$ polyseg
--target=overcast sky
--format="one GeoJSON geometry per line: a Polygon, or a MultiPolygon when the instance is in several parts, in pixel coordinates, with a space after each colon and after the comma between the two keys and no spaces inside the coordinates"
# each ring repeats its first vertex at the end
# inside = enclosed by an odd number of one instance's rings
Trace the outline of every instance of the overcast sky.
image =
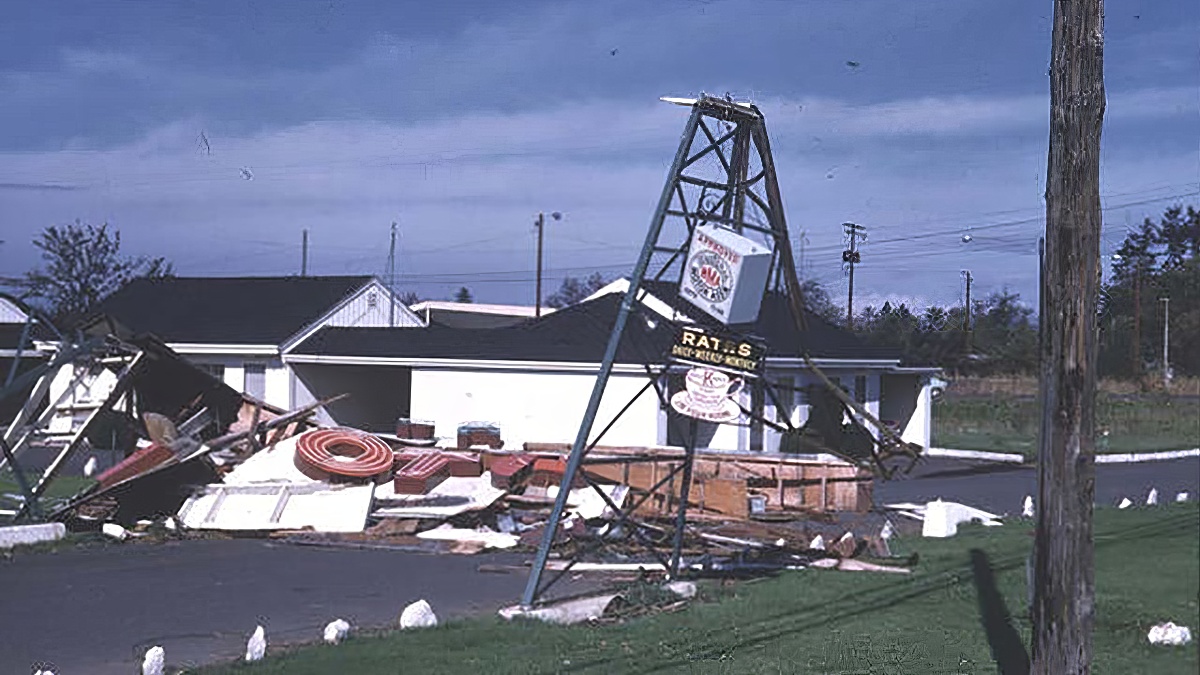
{"type": "MultiPolygon", "coordinates": [[[[1047,149],[1051,1],[863,0],[852,2],[780,0],[365,2],[289,0],[285,2],[40,2],[6,4],[0,36],[0,276],[15,277],[38,262],[30,240],[45,226],[81,220],[117,225],[129,253],[167,256],[181,275],[286,275],[300,272],[302,230],[310,231],[310,274],[384,273],[391,221],[400,222],[398,288],[443,300],[464,284],[482,301],[532,303],[535,256],[534,218],[539,210],[565,213],[547,226],[547,293],[567,274],[626,274],[633,264],[688,113],[657,98],[727,92],[755,101],[766,115],[789,224],[808,271],[844,303],[847,284],[840,262],[843,221],[864,224],[869,235],[856,276],[856,307],[889,297],[919,304],[961,302],[961,269],[971,269],[979,295],[1007,286],[1033,302],[1047,149]]],[[[1126,228],[1174,203],[1200,204],[1200,3],[1190,0],[1108,2],[1105,51],[1108,100],[1102,167],[1106,254],[1116,247],[1126,228]]]]}

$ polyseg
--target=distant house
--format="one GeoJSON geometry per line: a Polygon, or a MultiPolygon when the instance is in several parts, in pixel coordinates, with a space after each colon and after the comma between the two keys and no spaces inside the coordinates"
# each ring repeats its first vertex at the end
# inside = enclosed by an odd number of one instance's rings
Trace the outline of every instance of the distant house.
{"type": "MultiPolygon", "coordinates": [[[[409,307],[428,324],[454,328],[497,328],[511,326],[535,317],[536,308],[531,306],[449,302],[443,301],[423,301],[409,307]]],[[[542,308],[542,316],[554,312],[552,308],[542,308]]]]}
{"type": "MultiPolygon", "coordinates": [[[[54,335],[52,329],[37,318],[30,320],[31,309],[15,297],[0,293],[0,391],[5,390],[11,374],[13,381],[21,375],[45,363],[48,356],[47,351],[38,349],[36,344],[52,339],[54,335]]],[[[12,419],[24,404],[31,388],[31,384],[0,399],[0,424],[5,424],[12,419]]]]}
{"type": "MultiPolygon", "coordinates": [[[[293,373],[280,358],[287,350],[325,327],[423,327],[425,323],[388,290],[384,284],[372,276],[326,276],[318,277],[182,277],[135,280],[103,301],[88,326],[106,325],[115,334],[152,334],[194,363],[211,372],[232,387],[284,410],[311,399],[305,382],[293,373]]],[[[62,388],[68,385],[70,373],[60,374],[62,388]]]]}
{"type": "MultiPolygon", "coordinates": [[[[422,330],[403,331],[384,328],[325,326],[285,350],[282,357],[318,397],[349,390],[355,403],[342,417],[331,410],[336,421],[372,428],[384,427],[398,416],[433,421],[439,437],[454,437],[459,424],[470,421],[498,423],[507,446],[519,447],[526,442],[573,442],[627,284],[617,280],[584,302],[520,324],[485,330],[434,325],[422,330]]],[[[897,354],[862,344],[855,336],[810,314],[806,332],[798,335],[780,297],[769,296],[754,331],[770,344],[765,374],[786,393],[781,401],[767,401],[747,388],[740,395],[742,404],[771,419],[805,423],[809,407],[802,388],[817,381],[802,360],[799,345],[804,343],[818,366],[855,396],[873,414],[895,425],[906,440],[928,445],[930,434],[931,392],[937,368],[903,366],[897,354]]],[[[657,285],[644,302],[661,320],[630,321],[617,354],[617,366],[605,392],[595,430],[599,432],[622,407],[629,407],[604,438],[603,444],[632,446],[681,445],[677,413],[662,403],[653,388],[647,389],[646,363],[661,362],[675,334],[668,320],[691,320],[668,299],[674,295],[666,285],[657,285]]],[[[711,449],[774,451],[780,442],[778,433],[762,425],[702,424],[698,441],[711,449]]],[[[669,392],[680,389],[682,370],[665,378],[669,392]]]]}

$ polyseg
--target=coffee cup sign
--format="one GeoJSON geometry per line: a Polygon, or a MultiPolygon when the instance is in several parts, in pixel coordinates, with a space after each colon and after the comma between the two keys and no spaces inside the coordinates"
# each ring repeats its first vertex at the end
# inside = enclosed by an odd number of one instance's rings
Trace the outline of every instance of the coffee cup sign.
{"type": "Polygon", "coordinates": [[[706,421],[721,423],[737,419],[741,414],[741,410],[732,397],[739,393],[744,385],[744,380],[710,368],[698,367],[690,370],[685,377],[685,389],[672,396],[671,405],[680,414],[706,421]]]}

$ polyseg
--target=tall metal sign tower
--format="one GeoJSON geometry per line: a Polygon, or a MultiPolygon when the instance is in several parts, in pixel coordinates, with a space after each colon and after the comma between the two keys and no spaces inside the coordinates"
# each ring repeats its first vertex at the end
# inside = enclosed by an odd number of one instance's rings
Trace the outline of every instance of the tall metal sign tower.
{"type": "MultiPolygon", "coordinates": [[[[673,576],[678,575],[698,422],[733,422],[752,412],[729,403],[733,388],[752,381],[758,396],[778,400],[772,385],[760,376],[766,348],[758,338],[747,333],[757,321],[760,307],[768,292],[783,296],[798,332],[805,330],[802,298],[763,114],[752,104],[703,95],[698,99],[663,98],[667,102],[689,107],[691,112],[611,331],[588,404],[567,461],[565,472],[522,599],[523,607],[532,607],[552,584],[569,571],[571,562],[552,579],[544,579],[550,552],[560,531],[570,489],[581,481],[593,486],[618,518],[614,528],[624,526],[673,576]],[[638,350],[635,331],[626,329],[631,319],[651,327],[667,319],[647,304],[647,286],[662,294],[669,287],[677,338],[668,353],[653,353],[640,344],[647,382],[633,400],[653,388],[662,407],[672,407],[680,416],[668,418],[686,447],[673,469],[630,507],[619,508],[582,467],[611,460],[588,455],[634,401],[630,401],[597,435],[591,434],[619,351],[638,350]],[[679,478],[674,536],[664,537],[662,528],[644,529],[630,517],[652,493],[679,478]],[[667,392],[667,373],[688,369],[685,391],[667,392]],[[671,542],[670,558],[661,552],[671,542]]],[[[840,400],[887,434],[879,422],[820,373],[805,353],[806,364],[840,400]]],[[[789,420],[781,430],[793,430],[789,420]]]]}

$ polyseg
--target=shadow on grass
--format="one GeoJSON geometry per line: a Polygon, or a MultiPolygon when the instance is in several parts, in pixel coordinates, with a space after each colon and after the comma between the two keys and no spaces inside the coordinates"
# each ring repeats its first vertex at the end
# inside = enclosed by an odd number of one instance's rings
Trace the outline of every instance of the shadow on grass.
{"type": "MultiPolygon", "coordinates": [[[[692,637],[691,642],[714,640],[706,649],[729,653],[791,637],[816,629],[823,629],[835,623],[859,616],[877,613],[934,593],[943,592],[960,582],[955,571],[962,570],[961,563],[926,568],[925,574],[904,578],[897,583],[874,587],[843,595],[837,603],[806,604],[764,616],[757,620],[740,623],[741,636],[731,636],[724,626],[692,637]]],[[[1140,541],[1151,541],[1164,536],[1177,536],[1194,531],[1198,523],[1195,511],[1169,516],[1151,525],[1139,524],[1130,528],[1106,532],[1104,538],[1097,538],[1094,545],[1098,551],[1120,543],[1128,545],[1140,541]]],[[[991,587],[995,589],[994,574],[1024,568],[1028,554],[1023,552],[987,564],[991,587]]],[[[620,671],[645,675],[677,667],[682,663],[676,658],[662,656],[635,669],[626,667],[620,671]]],[[[597,669],[613,673],[620,657],[605,655],[575,664],[577,670],[597,669]]],[[[1017,645],[1023,654],[1025,649],[1018,636],[1001,637],[1001,645],[1017,645]]],[[[1029,673],[1028,656],[1024,655],[1025,669],[999,670],[1004,673],[1029,673]]],[[[1009,629],[1007,609],[1003,611],[1005,625],[1000,632],[1009,629]]],[[[988,637],[995,652],[997,641],[989,630],[988,637]]],[[[1000,667],[999,654],[994,654],[1000,667]]]]}
{"type": "Polygon", "coordinates": [[[1027,675],[1030,671],[1030,659],[1020,634],[1012,624],[1011,615],[997,586],[994,572],[987,553],[979,549],[973,549],[969,552],[977,595],[981,621],[991,649],[991,653],[1001,675],[1027,675]]]}

